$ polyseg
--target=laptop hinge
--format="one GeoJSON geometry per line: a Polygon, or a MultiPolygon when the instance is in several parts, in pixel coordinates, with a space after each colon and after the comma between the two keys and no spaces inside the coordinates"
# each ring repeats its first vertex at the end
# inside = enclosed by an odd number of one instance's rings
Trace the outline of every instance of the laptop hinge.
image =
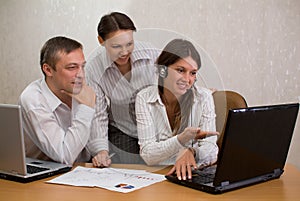
{"type": "Polygon", "coordinates": [[[229,181],[223,181],[222,183],[221,181],[221,186],[226,186],[230,184],[229,181]]]}

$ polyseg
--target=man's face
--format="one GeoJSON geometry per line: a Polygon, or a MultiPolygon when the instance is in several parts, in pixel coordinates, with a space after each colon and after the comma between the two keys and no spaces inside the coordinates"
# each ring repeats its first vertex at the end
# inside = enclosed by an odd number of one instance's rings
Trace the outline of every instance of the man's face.
{"type": "Polygon", "coordinates": [[[52,67],[51,71],[50,76],[47,77],[47,82],[51,82],[52,89],[51,89],[55,94],[60,93],[61,89],[67,92],[76,94],[80,92],[84,79],[85,74],[84,71],[84,67],[86,62],[84,56],[82,49],[78,49],[74,50],[68,54],[64,52],[62,52],[58,53],[60,58],[57,62],[55,66],[56,70],[55,71],[52,67]]]}
{"type": "Polygon", "coordinates": [[[115,63],[118,66],[122,66],[128,64],[130,57],[131,54],[134,48],[133,31],[131,30],[120,30],[113,32],[108,35],[108,39],[105,40],[104,45],[110,57],[115,63]]]}

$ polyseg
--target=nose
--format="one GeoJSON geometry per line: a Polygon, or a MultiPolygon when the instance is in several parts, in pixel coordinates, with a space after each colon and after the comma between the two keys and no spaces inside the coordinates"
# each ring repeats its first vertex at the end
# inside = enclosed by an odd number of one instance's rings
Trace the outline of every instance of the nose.
{"type": "Polygon", "coordinates": [[[184,73],[183,76],[184,80],[189,83],[192,83],[195,78],[189,73],[187,72],[188,73],[184,73]]]}
{"type": "Polygon", "coordinates": [[[123,46],[121,51],[120,54],[123,55],[127,55],[129,52],[129,47],[125,46],[123,46]]]}
{"type": "Polygon", "coordinates": [[[76,72],[76,77],[79,78],[83,78],[84,76],[84,69],[81,65],[78,69],[77,74],[76,72]]]}

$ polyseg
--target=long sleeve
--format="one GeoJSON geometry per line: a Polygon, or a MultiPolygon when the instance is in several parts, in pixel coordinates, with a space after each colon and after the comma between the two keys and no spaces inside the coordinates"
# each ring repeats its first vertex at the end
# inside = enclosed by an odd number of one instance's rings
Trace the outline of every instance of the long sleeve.
{"type": "MultiPolygon", "coordinates": [[[[177,136],[173,136],[169,123],[165,107],[162,103],[158,95],[157,86],[153,86],[143,90],[137,95],[136,102],[136,114],[138,135],[140,147],[141,147],[140,154],[148,165],[163,164],[175,164],[176,157],[180,150],[186,148],[179,143],[177,136]]],[[[194,92],[196,93],[189,125],[193,127],[199,127],[203,130],[211,131],[215,131],[215,116],[213,99],[209,90],[202,89],[204,90],[194,92]]],[[[211,136],[213,137],[208,137],[193,144],[194,148],[196,151],[196,162],[200,165],[209,164],[215,162],[217,158],[218,148],[216,144],[217,136],[211,136]]],[[[192,147],[192,140],[184,146],[192,147]]]]}
{"type": "Polygon", "coordinates": [[[108,145],[108,111],[107,113],[108,107],[107,99],[101,88],[97,83],[96,78],[94,77],[92,72],[90,72],[88,80],[89,84],[94,90],[96,94],[96,102],[95,111],[96,109],[95,115],[92,121],[90,138],[88,142],[88,148],[93,156],[97,154],[99,151],[104,150],[109,150],[108,145]]]}
{"type": "MultiPolygon", "coordinates": [[[[200,92],[201,92],[201,96],[197,97],[196,105],[198,105],[193,112],[193,116],[195,116],[195,120],[196,121],[192,120],[194,125],[199,125],[197,126],[201,128],[201,130],[208,131],[216,131],[215,118],[216,118],[213,98],[210,90],[202,88],[200,92]],[[196,116],[198,115],[196,114],[202,114],[200,115],[196,116]],[[200,117],[200,119],[197,118],[200,117]]],[[[217,139],[217,136],[210,136],[198,141],[198,142],[194,144],[194,148],[196,151],[196,158],[197,164],[203,166],[211,164],[217,161],[218,149],[218,147],[216,143],[217,139]]]]}
{"type": "Polygon", "coordinates": [[[157,80],[155,72],[154,63],[159,52],[155,49],[141,42],[135,41],[135,47],[130,58],[132,63],[131,70],[131,78],[130,82],[121,74],[116,65],[112,60],[104,47],[97,48],[90,56],[86,65],[86,73],[87,83],[93,88],[96,93],[96,113],[92,123],[91,136],[88,143],[88,147],[93,156],[102,150],[108,150],[108,124],[118,127],[122,132],[132,137],[137,137],[137,131],[135,123],[132,119],[132,111],[130,111],[130,107],[135,93],[145,86],[152,84],[157,80]]]}
{"type": "Polygon", "coordinates": [[[165,114],[163,105],[160,105],[160,107],[154,108],[144,100],[142,96],[139,93],[136,99],[136,114],[138,135],[139,141],[141,148],[140,155],[148,165],[154,165],[169,159],[175,157],[179,150],[183,148],[177,139],[177,136],[171,136],[169,131],[169,135],[166,140],[160,142],[160,135],[168,135],[168,129],[159,129],[161,133],[157,133],[156,128],[164,128],[168,126],[168,123],[165,118],[162,118],[165,114]],[[156,125],[156,122],[160,122],[159,125],[156,125]],[[159,119],[159,121],[154,121],[157,120],[159,119]]]}
{"type": "Polygon", "coordinates": [[[25,136],[28,137],[33,144],[26,145],[27,149],[26,151],[30,156],[30,153],[37,155],[39,153],[32,153],[29,148],[37,149],[48,157],[55,161],[68,164],[73,164],[73,163],[86,146],[90,133],[91,122],[95,111],[94,109],[82,104],[75,104],[72,111],[56,97],[50,91],[46,86],[44,81],[39,80],[34,82],[25,89],[21,95],[19,101],[22,108],[22,113],[25,136]]]}

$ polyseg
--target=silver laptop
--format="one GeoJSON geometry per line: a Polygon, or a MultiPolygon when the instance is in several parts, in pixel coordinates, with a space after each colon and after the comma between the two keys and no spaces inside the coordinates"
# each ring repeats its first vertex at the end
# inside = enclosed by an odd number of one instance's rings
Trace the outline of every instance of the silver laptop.
{"type": "Polygon", "coordinates": [[[19,105],[0,104],[0,168],[0,178],[24,183],[33,181],[68,171],[71,169],[71,166],[54,162],[38,160],[37,159],[27,158],[25,155],[25,149],[23,133],[22,125],[21,106],[19,105]]]}
{"type": "Polygon", "coordinates": [[[281,176],[283,172],[297,117],[299,108],[299,103],[285,104],[268,106],[252,107],[241,109],[234,109],[229,111],[224,136],[219,154],[218,161],[216,165],[200,170],[195,170],[191,180],[178,180],[176,175],[170,175],[165,177],[170,181],[185,186],[210,193],[217,194],[277,178],[281,176]]]}

